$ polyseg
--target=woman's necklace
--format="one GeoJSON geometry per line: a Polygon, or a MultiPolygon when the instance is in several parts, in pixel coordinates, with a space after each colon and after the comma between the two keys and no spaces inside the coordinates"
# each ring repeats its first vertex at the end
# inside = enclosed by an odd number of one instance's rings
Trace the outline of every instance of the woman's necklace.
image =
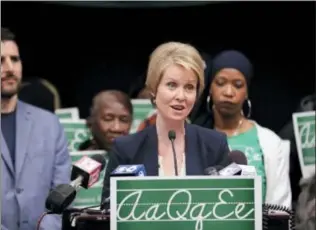
{"type": "Polygon", "coordinates": [[[243,119],[241,118],[235,131],[233,134],[233,136],[235,136],[239,134],[239,129],[240,129],[243,122],[243,119]]]}
{"type": "MultiPolygon", "coordinates": [[[[242,125],[244,120],[243,119],[242,117],[239,121],[239,122],[235,130],[232,135],[233,136],[237,136],[239,133],[239,129],[240,129],[242,125]]],[[[227,135],[229,136],[228,133],[227,135]]]]}

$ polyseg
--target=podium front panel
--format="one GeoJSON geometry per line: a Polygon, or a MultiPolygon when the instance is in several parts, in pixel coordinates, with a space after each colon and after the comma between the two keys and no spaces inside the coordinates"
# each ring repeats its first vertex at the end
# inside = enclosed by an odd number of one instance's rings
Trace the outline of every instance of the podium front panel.
{"type": "Polygon", "coordinates": [[[142,230],[149,229],[153,230],[170,229],[195,230],[211,229],[224,230],[230,229],[257,230],[262,229],[262,197],[261,176],[249,177],[243,177],[239,176],[233,177],[189,176],[187,177],[121,177],[111,178],[111,230],[142,230]]]}

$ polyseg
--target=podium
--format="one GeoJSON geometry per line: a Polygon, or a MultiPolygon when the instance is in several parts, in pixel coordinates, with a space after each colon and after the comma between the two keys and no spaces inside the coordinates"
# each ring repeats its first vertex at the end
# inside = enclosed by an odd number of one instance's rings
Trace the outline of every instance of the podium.
{"type": "Polygon", "coordinates": [[[82,213],[80,209],[70,209],[64,212],[63,217],[63,225],[62,230],[85,230],[90,229],[99,230],[105,230],[109,229],[114,230],[149,230],[173,229],[192,230],[214,229],[221,230],[232,229],[255,230],[274,230],[288,230],[288,222],[289,216],[274,215],[267,215],[265,228],[263,218],[261,178],[258,176],[253,177],[249,176],[229,177],[196,176],[176,177],[115,177],[111,178],[111,190],[110,215],[107,215],[98,210],[86,210],[86,213],[82,213]]]}
{"type": "Polygon", "coordinates": [[[107,214],[103,214],[101,211],[97,210],[85,210],[85,212],[81,212],[82,209],[72,208],[64,211],[62,217],[62,230],[86,230],[90,229],[99,230],[110,230],[110,216],[107,214]]]}

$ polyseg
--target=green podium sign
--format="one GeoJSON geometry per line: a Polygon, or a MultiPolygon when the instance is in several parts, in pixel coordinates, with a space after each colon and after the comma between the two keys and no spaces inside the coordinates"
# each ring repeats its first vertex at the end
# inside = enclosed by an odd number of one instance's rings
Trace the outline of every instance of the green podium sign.
{"type": "Polygon", "coordinates": [[[223,230],[233,229],[238,230],[258,230],[262,229],[262,200],[261,179],[259,176],[253,177],[209,177],[203,176],[197,177],[192,176],[188,177],[118,177],[111,178],[111,230],[176,230],[180,229],[185,230],[208,230],[212,229],[223,230]]]}

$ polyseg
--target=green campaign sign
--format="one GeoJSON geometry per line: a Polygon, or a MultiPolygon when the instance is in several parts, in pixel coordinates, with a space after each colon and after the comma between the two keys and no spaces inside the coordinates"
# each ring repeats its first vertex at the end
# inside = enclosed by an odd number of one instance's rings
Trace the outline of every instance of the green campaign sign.
{"type": "Polygon", "coordinates": [[[305,177],[309,176],[311,173],[315,171],[316,145],[315,147],[316,137],[316,115],[314,111],[309,112],[293,113],[293,122],[295,138],[297,147],[297,151],[299,155],[299,158],[303,175],[305,177]]]}
{"type": "Polygon", "coordinates": [[[57,109],[55,112],[55,113],[59,118],[60,119],[78,120],[80,119],[79,115],[79,111],[78,108],[64,108],[62,109],[57,109]]]}
{"type": "Polygon", "coordinates": [[[199,230],[208,229],[226,230],[230,229],[257,230],[262,229],[262,202],[261,177],[209,177],[203,176],[199,177],[190,176],[186,177],[137,177],[133,178],[123,177],[117,177],[111,178],[111,230],[159,230],[166,229],[199,230]]]}
{"type": "MultiPolygon", "coordinates": [[[[81,208],[95,206],[99,206],[101,202],[101,198],[104,176],[106,167],[106,165],[104,169],[100,174],[99,181],[90,188],[88,189],[80,189],[77,193],[76,198],[73,204],[74,208],[81,208]]],[[[86,155],[87,156],[91,156],[97,154],[101,154],[105,156],[106,160],[107,163],[109,161],[108,160],[106,152],[102,150],[95,150],[91,151],[83,151],[71,152],[71,156],[72,160],[73,163],[77,161],[82,157],[86,155]]]]}
{"type": "Polygon", "coordinates": [[[130,133],[134,133],[136,132],[138,127],[142,121],[154,114],[156,110],[155,109],[151,103],[151,101],[146,99],[134,99],[132,100],[131,100],[133,107],[133,121],[130,133]]]}
{"type": "Polygon", "coordinates": [[[91,138],[91,133],[87,126],[86,125],[86,121],[84,120],[76,120],[78,121],[72,120],[65,120],[61,119],[60,122],[64,128],[64,129],[69,146],[69,151],[75,151],[79,149],[80,144],[87,140],[91,138]]]}

